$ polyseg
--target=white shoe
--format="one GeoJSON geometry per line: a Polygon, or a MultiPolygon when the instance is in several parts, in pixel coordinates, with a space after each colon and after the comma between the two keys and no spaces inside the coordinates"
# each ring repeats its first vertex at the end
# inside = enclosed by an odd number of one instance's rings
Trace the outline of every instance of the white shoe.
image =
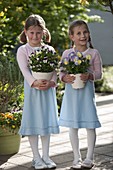
{"type": "Polygon", "coordinates": [[[84,168],[91,169],[94,165],[93,161],[89,159],[86,159],[82,162],[81,167],[84,168]]]}
{"type": "Polygon", "coordinates": [[[32,160],[32,166],[36,169],[41,169],[39,170],[43,169],[46,169],[47,167],[47,165],[42,161],[44,160],[32,160]]]}
{"type": "Polygon", "coordinates": [[[52,169],[52,168],[56,168],[56,165],[50,158],[46,160],[43,159],[44,162],[47,166],[47,168],[52,169]]]}
{"type": "Polygon", "coordinates": [[[32,167],[35,167],[35,162],[33,158],[32,163],[32,167]]]}
{"type": "Polygon", "coordinates": [[[73,163],[72,168],[77,169],[81,169],[81,160],[75,161],[77,162],[73,161],[73,163]]]}

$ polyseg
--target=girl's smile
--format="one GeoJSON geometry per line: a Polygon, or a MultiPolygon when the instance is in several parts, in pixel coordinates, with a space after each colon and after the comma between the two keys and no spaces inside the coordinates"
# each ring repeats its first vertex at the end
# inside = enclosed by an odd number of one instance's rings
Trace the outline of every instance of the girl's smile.
{"type": "Polygon", "coordinates": [[[89,40],[89,35],[90,35],[88,30],[87,29],[85,25],[80,25],[82,26],[77,26],[73,28],[73,34],[70,35],[70,39],[74,42],[75,45],[76,43],[76,48],[78,49],[82,47],[83,49],[83,47],[86,48],[87,48],[87,43],[89,40]]]}

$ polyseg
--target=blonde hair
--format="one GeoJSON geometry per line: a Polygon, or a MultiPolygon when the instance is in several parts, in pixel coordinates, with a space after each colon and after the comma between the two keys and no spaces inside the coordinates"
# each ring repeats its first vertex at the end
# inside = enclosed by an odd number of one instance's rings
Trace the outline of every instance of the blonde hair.
{"type": "MultiPolygon", "coordinates": [[[[51,40],[51,35],[49,31],[46,27],[46,25],[44,19],[39,15],[33,14],[31,15],[26,19],[24,27],[27,31],[28,30],[30,26],[38,26],[42,28],[44,32],[45,39],[44,40],[49,43],[51,40]]],[[[21,31],[23,32],[19,35],[21,36],[19,37],[21,42],[26,43],[27,41],[27,39],[24,31],[21,31]]]]}
{"type": "MultiPolygon", "coordinates": [[[[70,24],[69,29],[69,35],[73,35],[74,33],[74,28],[78,26],[85,25],[88,31],[89,32],[90,32],[88,26],[85,21],[81,20],[75,20],[70,24]]],[[[91,43],[91,38],[89,35],[89,42],[88,40],[89,44],[89,47],[92,48],[93,48],[92,41],[91,43]]],[[[72,47],[74,45],[73,41],[72,43],[72,47]]]]}

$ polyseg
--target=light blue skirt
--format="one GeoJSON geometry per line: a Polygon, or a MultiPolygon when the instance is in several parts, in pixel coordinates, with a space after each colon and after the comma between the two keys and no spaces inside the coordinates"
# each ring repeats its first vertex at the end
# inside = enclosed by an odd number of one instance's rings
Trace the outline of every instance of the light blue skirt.
{"type": "Polygon", "coordinates": [[[24,135],[40,135],[42,136],[50,134],[55,134],[59,133],[58,118],[57,104],[56,97],[56,93],[55,88],[51,88],[48,90],[46,90],[44,91],[33,88],[30,87],[26,81],[24,81],[24,105],[22,118],[21,125],[19,132],[19,134],[24,135]]]}
{"type": "Polygon", "coordinates": [[[90,81],[88,81],[85,86],[84,88],[80,89],[73,89],[71,84],[66,84],[65,89],[65,90],[61,107],[59,122],[59,125],[62,126],[73,128],[87,128],[91,129],[100,127],[101,125],[98,119],[96,105],[94,91],[94,83],[90,81]]]}

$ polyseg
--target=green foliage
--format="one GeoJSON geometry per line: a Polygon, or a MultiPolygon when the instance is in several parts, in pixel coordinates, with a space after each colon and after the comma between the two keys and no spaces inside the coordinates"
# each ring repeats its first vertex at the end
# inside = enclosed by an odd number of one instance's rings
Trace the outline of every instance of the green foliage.
{"type": "Polygon", "coordinates": [[[105,92],[108,93],[106,92],[111,93],[113,92],[113,73],[112,75],[113,71],[113,66],[104,66],[103,69],[103,76],[101,80],[95,82],[96,93],[97,92],[105,92]]]}
{"type": "Polygon", "coordinates": [[[106,12],[111,12],[113,15],[113,0],[98,0],[98,1],[104,8],[106,12]]]}
{"type": "Polygon", "coordinates": [[[0,56],[0,112],[4,112],[9,111],[18,107],[20,107],[20,103],[21,103],[23,97],[22,96],[22,90],[23,92],[22,85],[22,77],[17,64],[16,59],[11,53],[9,54],[6,55],[8,56],[0,56]]]}
{"type": "Polygon", "coordinates": [[[56,91],[57,93],[56,92],[57,99],[58,113],[60,113],[61,103],[62,103],[62,99],[64,92],[64,84],[65,83],[61,82],[58,78],[56,91]]]}
{"type": "Polygon", "coordinates": [[[81,4],[84,6],[90,6],[90,8],[93,7],[94,9],[98,9],[103,10],[107,12],[111,12],[113,15],[113,0],[81,0],[81,4]]]}
{"type": "Polygon", "coordinates": [[[52,45],[61,52],[65,48],[67,48],[69,44],[69,40],[67,32],[68,27],[69,23],[70,22],[75,19],[79,19],[81,18],[87,21],[100,21],[100,18],[96,17],[91,18],[91,15],[89,18],[88,14],[89,10],[88,7],[86,7],[82,6],[79,0],[75,1],[75,0],[64,0],[53,0],[55,1],[47,0],[37,0],[39,1],[33,0],[17,0],[19,1],[15,0],[9,1],[11,0],[4,1],[2,0],[0,3],[0,52],[3,53],[7,53],[7,51],[10,51],[16,47],[14,46],[18,44],[18,38],[19,34],[23,31],[23,24],[25,20],[29,15],[33,13],[38,14],[42,16],[46,22],[47,28],[49,29],[52,36],[52,45]]]}

